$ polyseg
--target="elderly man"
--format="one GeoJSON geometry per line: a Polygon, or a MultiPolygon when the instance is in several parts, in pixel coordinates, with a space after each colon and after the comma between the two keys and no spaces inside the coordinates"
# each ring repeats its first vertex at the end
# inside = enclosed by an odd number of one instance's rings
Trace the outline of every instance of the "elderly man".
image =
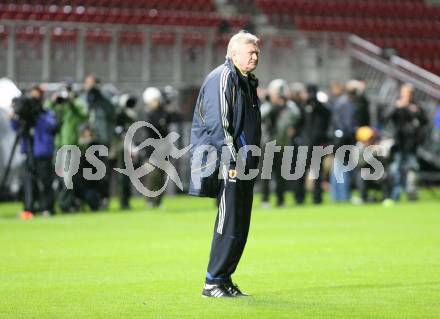
{"type": "Polygon", "coordinates": [[[193,146],[190,194],[197,196],[217,197],[218,209],[205,283],[202,295],[208,297],[235,297],[244,295],[232,281],[231,276],[234,272],[242,255],[248,235],[253,196],[254,179],[240,178],[235,168],[245,167],[244,174],[258,167],[259,158],[253,156],[248,152],[250,145],[259,146],[261,137],[261,125],[260,104],[256,90],[258,82],[252,71],[257,67],[259,55],[258,38],[250,33],[242,31],[233,36],[229,41],[225,63],[214,70],[207,76],[201,88],[194,113],[191,135],[191,142],[193,146]],[[202,145],[213,147],[221,157],[213,162],[202,161],[202,166],[194,168],[197,147],[202,145]],[[206,177],[200,177],[200,170],[211,165],[215,165],[215,173],[206,177]],[[242,147],[244,151],[238,152],[242,147]]]}

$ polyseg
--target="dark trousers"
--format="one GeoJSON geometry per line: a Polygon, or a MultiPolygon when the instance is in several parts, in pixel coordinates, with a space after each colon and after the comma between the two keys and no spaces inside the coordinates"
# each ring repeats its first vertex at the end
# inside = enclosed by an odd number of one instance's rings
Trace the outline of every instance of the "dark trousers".
{"type": "Polygon", "coordinates": [[[110,160],[106,157],[100,157],[99,159],[103,162],[106,168],[106,172],[104,177],[101,179],[100,184],[100,192],[101,198],[105,199],[103,198],[109,199],[110,197],[110,192],[111,180],[113,169],[112,170],[113,164],[111,160],[110,160]]]}
{"type": "Polygon", "coordinates": [[[120,202],[121,208],[129,208],[129,203],[131,195],[131,182],[129,177],[125,175],[121,174],[120,179],[120,202]]]}
{"type": "Polygon", "coordinates": [[[244,181],[227,177],[225,181],[222,181],[219,193],[217,198],[218,210],[211,247],[210,257],[208,267],[208,272],[206,278],[206,282],[211,284],[224,282],[228,280],[235,271],[243,252],[246,243],[249,230],[253,197],[253,191],[254,181],[244,181]]]}
{"type": "MultiPolygon", "coordinates": [[[[297,204],[301,204],[305,201],[306,191],[306,186],[305,184],[308,173],[311,167],[312,153],[311,148],[307,155],[305,166],[305,171],[303,175],[296,181],[295,180],[294,186],[295,200],[297,204]]],[[[313,198],[313,203],[318,204],[322,203],[322,192],[323,192],[321,184],[323,179],[323,159],[321,159],[319,169],[319,173],[316,179],[314,179],[313,198]]],[[[296,150],[293,163],[296,163],[297,156],[297,152],[296,150]]]]}
{"type": "Polygon", "coordinates": [[[24,210],[32,212],[41,211],[49,211],[52,215],[54,212],[54,191],[52,186],[54,175],[54,169],[51,157],[41,157],[37,158],[34,158],[32,164],[29,158],[26,161],[26,168],[24,174],[23,188],[24,198],[24,210]],[[35,204],[38,202],[38,210],[35,204]]]}
{"type": "MultiPolygon", "coordinates": [[[[360,196],[363,202],[384,200],[390,197],[391,191],[391,185],[389,176],[386,173],[380,180],[366,180],[362,178],[361,173],[361,169],[364,167],[359,167],[356,172],[356,186],[360,194],[360,196]],[[377,190],[382,192],[381,197],[375,197],[368,193],[371,190],[377,190]]],[[[370,168],[369,166],[364,168],[370,168]]]]}
{"type": "MultiPolygon", "coordinates": [[[[127,209],[130,207],[131,189],[131,182],[130,177],[124,174],[118,174],[118,187],[120,199],[120,205],[122,209],[127,209]]],[[[117,165],[114,167],[123,167],[125,166],[124,159],[124,150],[120,150],[122,151],[119,151],[115,165],[117,165]]]]}
{"type": "MultiPolygon", "coordinates": [[[[274,155],[273,166],[273,170],[275,177],[276,186],[275,190],[277,199],[277,205],[284,205],[284,196],[286,185],[286,180],[281,176],[281,171],[283,152],[276,152],[274,155]]],[[[270,190],[270,184],[271,180],[266,179],[262,179],[262,202],[269,202],[270,190]]]]}
{"type": "MultiPolygon", "coordinates": [[[[145,183],[147,188],[151,191],[157,191],[161,189],[164,185],[166,177],[166,175],[164,171],[156,167],[150,172],[150,173],[145,176],[145,183]]],[[[152,206],[156,207],[160,206],[164,192],[161,193],[161,194],[155,197],[147,197],[147,203],[152,206]]]]}
{"type": "MultiPolygon", "coordinates": [[[[83,203],[88,205],[92,211],[96,211],[102,207],[102,194],[109,191],[105,190],[103,186],[106,184],[102,181],[106,178],[99,180],[89,180],[84,177],[82,173],[85,168],[92,169],[93,171],[94,167],[86,160],[85,156],[81,156],[80,167],[78,173],[73,176],[74,193],[77,198],[83,203]]],[[[102,161],[103,161],[106,166],[106,176],[109,172],[108,168],[107,170],[108,161],[99,155],[98,157],[102,161]]]]}

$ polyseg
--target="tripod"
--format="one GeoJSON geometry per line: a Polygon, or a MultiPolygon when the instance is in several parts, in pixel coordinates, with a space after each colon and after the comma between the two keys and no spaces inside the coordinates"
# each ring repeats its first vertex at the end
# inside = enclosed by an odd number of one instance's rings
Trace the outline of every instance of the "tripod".
{"type": "MultiPolygon", "coordinates": [[[[16,149],[20,141],[21,140],[25,141],[27,155],[25,163],[26,167],[26,171],[33,175],[31,180],[34,180],[35,172],[35,160],[33,154],[33,137],[32,126],[28,124],[24,121],[19,121],[17,133],[14,141],[13,146],[8,159],[4,174],[0,183],[0,201],[4,200],[8,200],[8,195],[9,193],[7,185],[8,176],[9,176],[16,149]]],[[[30,203],[34,203],[34,196],[32,191],[25,193],[25,202],[30,203]]]]}

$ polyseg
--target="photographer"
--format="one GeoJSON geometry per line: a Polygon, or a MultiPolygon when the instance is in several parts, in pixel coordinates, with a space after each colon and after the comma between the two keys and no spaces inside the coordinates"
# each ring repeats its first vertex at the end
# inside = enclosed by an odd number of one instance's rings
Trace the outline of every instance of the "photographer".
{"type": "MultiPolygon", "coordinates": [[[[331,112],[323,102],[318,99],[318,87],[312,83],[306,86],[306,90],[299,93],[304,99],[302,110],[302,119],[300,127],[299,126],[300,135],[297,140],[298,145],[308,146],[310,148],[305,159],[305,168],[307,172],[312,170],[312,149],[316,146],[324,146],[328,141],[326,132],[327,132],[331,117],[331,112]]],[[[322,160],[319,165],[319,171],[312,171],[316,175],[316,179],[314,179],[313,196],[313,204],[321,204],[323,200],[323,196],[322,181],[324,177],[323,162],[322,160]]],[[[306,180],[308,173],[304,173],[295,184],[295,200],[297,204],[303,204],[306,197],[306,180]]]]}
{"type": "Polygon", "coordinates": [[[55,147],[58,149],[65,145],[78,145],[79,129],[80,125],[86,121],[88,116],[87,109],[87,105],[84,104],[82,100],[77,97],[76,93],[72,90],[72,86],[70,84],[66,84],[62,89],[52,94],[51,99],[46,103],[46,107],[54,111],[59,129],[55,137],[55,147]]]}
{"type": "MultiPolygon", "coordinates": [[[[358,126],[356,114],[359,90],[359,82],[356,80],[349,80],[346,84],[345,93],[337,99],[332,107],[332,113],[331,124],[329,134],[335,149],[345,145],[355,145],[356,141],[355,136],[356,130],[358,126]]],[[[342,172],[343,166],[348,160],[347,154],[342,161],[335,158],[333,164],[333,169],[330,178],[330,188],[332,200],[335,202],[348,202],[351,198],[351,190],[350,186],[351,182],[351,172],[342,172]],[[336,176],[341,174],[343,177],[343,181],[337,181],[336,176]]]]}
{"type": "Polygon", "coordinates": [[[390,108],[386,116],[390,126],[395,143],[393,149],[393,160],[390,166],[390,172],[392,183],[391,200],[399,201],[402,188],[406,191],[409,201],[414,201],[418,199],[417,190],[417,185],[418,173],[420,168],[417,156],[417,149],[424,139],[426,131],[425,130],[428,123],[428,119],[425,112],[414,99],[414,88],[412,84],[408,83],[403,83],[400,88],[400,96],[390,108]]]}
{"type": "MultiPolygon", "coordinates": [[[[283,147],[292,145],[295,137],[297,137],[297,130],[301,117],[301,110],[294,102],[288,99],[289,89],[285,80],[278,79],[271,81],[268,87],[268,92],[267,101],[261,105],[261,112],[263,132],[262,145],[265,145],[268,141],[276,140],[276,144],[283,147]]],[[[286,181],[282,176],[282,156],[283,152],[278,152],[274,154],[274,169],[276,186],[277,206],[280,207],[284,205],[284,196],[286,185],[286,181]]],[[[262,179],[262,203],[263,207],[269,207],[270,184],[270,180],[262,179]]]]}
{"type": "MultiPolygon", "coordinates": [[[[79,132],[80,125],[86,121],[88,116],[87,107],[77,96],[70,84],[65,84],[60,90],[52,94],[51,99],[46,103],[46,107],[54,111],[56,116],[58,129],[55,138],[55,146],[57,150],[66,145],[74,145],[78,146],[79,132]]],[[[62,182],[58,202],[61,210],[66,212],[78,210],[78,206],[75,202],[73,190],[68,190],[62,182]]]]}
{"type": "Polygon", "coordinates": [[[22,219],[30,219],[36,211],[41,211],[43,216],[54,215],[54,193],[52,186],[54,171],[52,163],[52,158],[54,150],[54,136],[56,128],[56,121],[52,111],[44,110],[42,105],[43,97],[43,92],[40,87],[36,86],[31,89],[29,96],[19,98],[14,101],[14,115],[11,122],[13,128],[21,138],[21,150],[26,156],[23,188],[24,198],[24,210],[21,215],[22,219]]]}
{"type": "MultiPolygon", "coordinates": [[[[89,125],[94,137],[95,143],[98,145],[103,145],[110,148],[114,133],[115,125],[115,110],[114,106],[110,101],[103,93],[100,88],[100,81],[95,75],[88,75],[85,79],[83,85],[85,95],[85,99],[87,102],[89,113],[89,125]]],[[[106,175],[101,181],[101,188],[100,186],[102,200],[100,208],[107,209],[110,195],[110,188],[111,166],[108,158],[104,158],[103,160],[106,166],[106,175]]],[[[109,149],[109,153],[113,152],[109,149]]]]}
{"type": "MultiPolygon", "coordinates": [[[[134,108],[137,102],[137,98],[129,94],[123,94],[119,97],[118,108],[116,114],[116,120],[115,135],[116,135],[114,148],[116,153],[116,167],[124,167],[124,152],[126,151],[124,148],[124,141],[126,133],[131,125],[137,120],[137,114],[134,108]]],[[[125,210],[130,209],[131,185],[130,179],[127,175],[119,174],[118,178],[120,178],[118,185],[120,197],[120,207],[125,210]]]]}
{"type": "MultiPolygon", "coordinates": [[[[144,120],[155,127],[162,137],[168,136],[168,127],[172,120],[172,115],[165,108],[166,102],[163,95],[159,89],[155,87],[148,87],[143,93],[143,100],[145,104],[144,110],[140,115],[140,120],[144,120]]],[[[165,183],[165,172],[156,167],[151,172],[145,176],[145,182],[146,186],[149,190],[156,191],[160,189],[165,183]]],[[[137,140],[139,145],[142,141],[148,138],[160,138],[152,129],[146,127],[141,133],[137,140]]],[[[147,198],[147,206],[152,208],[161,206],[162,194],[156,197],[147,198]]],[[[146,147],[140,155],[143,161],[150,163],[149,161],[152,151],[151,147],[146,147]]]]}

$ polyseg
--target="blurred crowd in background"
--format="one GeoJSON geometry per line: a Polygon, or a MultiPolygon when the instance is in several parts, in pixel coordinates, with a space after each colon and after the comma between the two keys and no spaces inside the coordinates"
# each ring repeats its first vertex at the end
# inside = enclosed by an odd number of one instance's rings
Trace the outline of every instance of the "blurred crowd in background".
{"type": "MultiPolygon", "coordinates": [[[[112,185],[116,187],[121,209],[130,209],[130,199],[132,195],[132,186],[128,177],[113,171],[114,167],[124,167],[124,136],[131,124],[139,120],[146,121],[154,126],[161,136],[166,136],[171,122],[180,120],[178,112],[165,108],[176,93],[170,87],[160,90],[154,87],[147,88],[143,93],[141,103],[136,95],[128,93],[114,94],[108,89],[103,91],[99,79],[92,74],[85,78],[81,88],[74,90],[74,84],[67,82],[61,83],[54,92],[46,92],[38,85],[31,88],[20,97],[13,100],[12,107],[9,112],[3,110],[1,115],[3,123],[1,128],[4,133],[10,133],[8,126],[15,132],[15,142],[21,148],[20,152],[24,154],[22,163],[16,167],[19,187],[15,190],[24,201],[23,218],[27,218],[38,212],[46,216],[54,215],[57,210],[64,212],[72,212],[87,209],[95,211],[108,208],[112,185]],[[57,151],[67,145],[77,145],[82,152],[78,172],[88,169],[96,173],[96,169],[85,156],[87,148],[94,145],[105,145],[109,154],[94,154],[105,166],[105,176],[97,180],[86,179],[82,174],[73,174],[73,190],[66,187],[63,174],[68,174],[71,154],[65,154],[68,158],[59,166],[55,167],[57,151]]],[[[7,153],[9,164],[3,171],[2,196],[8,199],[8,192],[14,176],[4,176],[10,175],[16,153],[11,146],[15,143],[9,142],[9,149],[3,148],[3,158],[7,153]]],[[[160,189],[164,182],[165,172],[155,168],[145,180],[146,186],[153,190],[160,189]]],[[[152,150],[147,147],[136,154],[130,154],[137,167],[147,162],[152,150]]],[[[157,133],[146,127],[135,134],[136,145],[149,137],[158,138],[157,133]]],[[[161,196],[152,198],[147,198],[147,206],[152,207],[160,206],[161,196]]]]}
{"type": "MultiPolygon", "coordinates": [[[[420,169],[417,156],[417,147],[424,140],[429,121],[426,113],[413,97],[414,89],[410,83],[401,84],[397,100],[392,104],[381,108],[383,114],[375,114],[381,119],[378,125],[372,126],[370,103],[365,93],[367,83],[358,79],[350,80],[346,83],[332,82],[327,93],[320,91],[316,85],[305,85],[301,83],[288,83],[280,79],[271,82],[261,98],[266,100],[262,107],[263,128],[266,142],[273,139],[277,139],[277,145],[286,146],[308,146],[308,147],[334,145],[334,150],[344,145],[354,145],[358,147],[360,156],[356,169],[350,172],[343,171],[343,166],[348,160],[348,152],[344,161],[332,161],[332,155],[321,161],[319,172],[311,172],[312,153],[310,149],[306,158],[300,159],[294,151],[293,162],[298,166],[299,161],[305,161],[307,173],[296,181],[288,182],[280,176],[281,155],[276,153],[274,161],[276,203],[278,207],[284,205],[284,194],[286,190],[292,190],[296,204],[303,204],[307,189],[311,190],[313,203],[318,204],[323,203],[323,189],[329,189],[333,202],[345,202],[352,201],[357,204],[369,202],[382,202],[389,204],[400,199],[402,189],[406,192],[409,200],[417,200],[417,176],[420,169]],[[372,168],[367,160],[368,156],[373,157],[382,163],[385,171],[378,180],[365,180],[360,173],[362,168],[372,168]],[[352,197],[352,189],[357,189],[359,193],[357,197],[352,197]],[[337,174],[343,174],[343,182],[337,180],[337,174]]],[[[265,182],[262,189],[264,206],[269,206],[270,182],[265,182]]]]}
{"type": "MultiPolygon", "coordinates": [[[[263,207],[270,207],[270,192],[274,190],[277,206],[285,206],[285,193],[292,194],[295,204],[303,204],[309,191],[314,204],[322,204],[324,191],[330,191],[332,201],[361,203],[378,202],[389,204],[399,200],[403,190],[409,200],[417,200],[418,173],[420,169],[417,153],[417,148],[426,136],[428,124],[433,122],[440,133],[440,110],[432,120],[414,98],[414,87],[408,83],[402,83],[397,98],[393,104],[382,107],[378,124],[372,125],[370,104],[365,91],[368,84],[359,79],[352,79],[346,83],[332,82],[329,88],[320,88],[313,84],[291,83],[281,79],[274,79],[266,88],[259,88],[263,129],[262,148],[269,142],[275,140],[280,147],[294,146],[292,165],[305,161],[306,173],[299,180],[287,181],[281,176],[282,152],[275,153],[272,180],[261,180],[258,187],[261,191],[263,207]],[[375,145],[369,155],[378,159],[386,170],[379,180],[364,180],[360,175],[360,168],[368,168],[370,164],[361,156],[356,169],[350,172],[343,172],[344,180],[341,184],[335,177],[341,165],[332,161],[332,154],[325,157],[318,172],[311,171],[311,148],[305,158],[298,156],[298,146],[323,146],[334,145],[335,149],[343,145],[357,145],[361,153],[369,146],[375,145]]],[[[147,121],[154,126],[162,137],[168,134],[172,122],[181,122],[183,117],[178,107],[170,108],[170,102],[177,94],[175,90],[147,87],[140,97],[128,93],[113,95],[104,91],[98,77],[89,74],[80,88],[69,82],[61,83],[56,91],[43,90],[43,86],[35,86],[25,92],[26,98],[15,98],[12,112],[1,109],[0,131],[5,137],[8,130],[14,130],[23,158],[23,163],[15,169],[20,177],[16,191],[23,200],[22,218],[29,218],[38,212],[47,217],[58,212],[72,212],[88,209],[95,211],[107,208],[112,195],[118,196],[121,209],[130,209],[130,200],[133,194],[130,178],[122,174],[118,174],[111,168],[124,167],[124,136],[131,124],[139,120],[147,121]],[[68,189],[63,181],[64,167],[55,167],[55,154],[63,145],[77,145],[81,150],[80,171],[85,168],[94,169],[84,156],[86,149],[92,145],[106,145],[109,150],[108,156],[97,155],[106,167],[106,174],[101,180],[87,180],[80,173],[73,176],[73,189],[68,189]]],[[[157,167],[142,179],[148,189],[157,191],[165,184],[165,173],[157,167]]],[[[148,163],[152,150],[147,147],[131,155],[137,167],[148,163]]],[[[135,137],[134,143],[138,145],[148,137],[158,138],[157,132],[145,126],[135,137]]],[[[162,199],[162,195],[146,199],[148,207],[160,207],[162,199]]],[[[14,163],[10,141],[7,146],[2,146],[3,157],[14,163]]],[[[2,196],[7,199],[11,178],[7,179],[3,175],[2,196]]]]}

